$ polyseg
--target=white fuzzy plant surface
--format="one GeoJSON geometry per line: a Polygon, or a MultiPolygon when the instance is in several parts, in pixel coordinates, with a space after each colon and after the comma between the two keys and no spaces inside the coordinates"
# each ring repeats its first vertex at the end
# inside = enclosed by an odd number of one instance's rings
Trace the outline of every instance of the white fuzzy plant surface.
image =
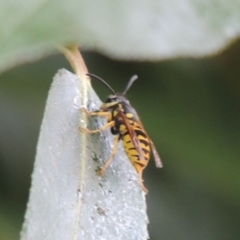
{"type": "MultiPolygon", "coordinates": [[[[47,102],[38,142],[29,200],[25,217],[24,226],[21,235],[21,240],[97,240],[119,239],[126,240],[134,240],[148,239],[147,225],[148,221],[146,210],[145,194],[140,187],[137,174],[127,157],[120,143],[116,156],[102,178],[97,175],[98,170],[110,156],[113,143],[113,137],[108,129],[100,134],[90,135],[79,131],[79,125],[86,123],[87,128],[95,129],[104,124],[105,120],[97,117],[87,117],[88,121],[81,120],[82,113],[81,108],[81,79],[64,69],[58,71],[51,86],[47,102]]],[[[87,106],[89,110],[97,110],[101,103],[89,84],[87,92],[88,98],[87,106]]]]}

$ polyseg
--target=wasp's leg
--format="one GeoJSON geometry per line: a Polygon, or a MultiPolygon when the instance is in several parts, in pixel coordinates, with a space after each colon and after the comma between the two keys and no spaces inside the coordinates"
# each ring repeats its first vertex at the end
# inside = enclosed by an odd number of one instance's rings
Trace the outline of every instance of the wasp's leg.
{"type": "Polygon", "coordinates": [[[142,189],[145,193],[148,193],[148,189],[145,187],[143,183],[144,181],[142,177],[142,171],[138,173],[139,175],[139,179],[140,185],[142,189]]]}
{"type": "Polygon", "coordinates": [[[90,116],[94,116],[107,117],[110,115],[112,114],[109,112],[99,111],[95,111],[91,112],[86,109],[87,108],[82,108],[82,110],[86,115],[90,116]]]}
{"type": "Polygon", "coordinates": [[[113,127],[115,123],[116,122],[112,121],[106,124],[100,128],[95,130],[90,130],[86,128],[80,127],[79,128],[80,131],[91,134],[96,133],[103,131],[109,127],[113,127]]]}
{"type": "Polygon", "coordinates": [[[116,138],[115,136],[114,143],[114,144],[111,156],[109,158],[105,164],[101,169],[99,172],[99,176],[103,176],[103,175],[105,171],[108,167],[114,158],[116,154],[117,150],[117,146],[119,141],[119,136],[117,136],[116,138]]]}
{"type": "Polygon", "coordinates": [[[146,166],[146,161],[144,160],[140,160],[133,162],[133,166],[134,166],[138,174],[139,178],[139,182],[141,187],[144,192],[148,193],[148,189],[145,187],[143,183],[144,181],[142,177],[142,175],[143,171],[146,166]]]}

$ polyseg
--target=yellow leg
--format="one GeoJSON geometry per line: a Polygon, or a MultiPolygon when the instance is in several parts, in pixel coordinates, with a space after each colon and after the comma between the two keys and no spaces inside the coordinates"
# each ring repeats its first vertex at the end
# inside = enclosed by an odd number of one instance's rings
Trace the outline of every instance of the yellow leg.
{"type": "Polygon", "coordinates": [[[114,158],[116,154],[117,150],[117,146],[119,141],[119,136],[116,136],[114,140],[114,144],[111,156],[109,158],[105,164],[101,169],[99,172],[99,176],[103,176],[103,175],[105,171],[108,167],[114,158]]]}
{"type": "Polygon", "coordinates": [[[86,115],[90,116],[94,116],[107,117],[112,113],[109,112],[100,111],[94,112],[89,112],[86,108],[82,108],[82,110],[86,115]]]}
{"type": "Polygon", "coordinates": [[[109,127],[113,127],[115,122],[113,121],[110,122],[98,129],[94,130],[90,130],[86,128],[80,127],[79,128],[80,131],[91,134],[96,133],[103,131],[109,127]]]}
{"type": "Polygon", "coordinates": [[[133,165],[137,172],[139,176],[139,182],[142,189],[144,191],[147,193],[148,193],[148,189],[145,187],[143,183],[144,181],[142,177],[142,174],[147,162],[144,160],[138,160],[134,162],[133,161],[133,165]]]}
{"type": "Polygon", "coordinates": [[[142,172],[143,171],[139,172],[139,179],[140,185],[143,191],[147,193],[148,193],[148,189],[144,186],[143,182],[144,180],[142,178],[142,172]]]}

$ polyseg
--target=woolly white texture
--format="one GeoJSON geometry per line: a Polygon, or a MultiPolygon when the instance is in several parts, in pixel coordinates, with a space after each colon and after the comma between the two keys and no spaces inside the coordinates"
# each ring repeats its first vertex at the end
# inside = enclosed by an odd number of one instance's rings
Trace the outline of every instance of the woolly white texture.
{"type": "MultiPolygon", "coordinates": [[[[103,177],[99,177],[96,172],[110,156],[113,143],[113,137],[108,129],[100,134],[86,135],[86,147],[81,142],[81,134],[86,134],[79,131],[81,111],[80,81],[77,76],[65,70],[59,70],[54,79],[49,93],[39,138],[30,194],[24,225],[21,236],[22,240],[32,239],[37,240],[83,240],[104,240],[112,239],[133,240],[148,239],[145,195],[140,187],[137,174],[126,155],[120,142],[117,155],[103,177]],[[82,154],[85,147],[86,157],[84,159],[82,154]]],[[[93,90],[89,88],[88,97],[89,95],[88,110],[95,110],[99,108],[100,102],[93,90]]],[[[89,117],[88,128],[98,128],[106,121],[95,117],[89,117]]]]}

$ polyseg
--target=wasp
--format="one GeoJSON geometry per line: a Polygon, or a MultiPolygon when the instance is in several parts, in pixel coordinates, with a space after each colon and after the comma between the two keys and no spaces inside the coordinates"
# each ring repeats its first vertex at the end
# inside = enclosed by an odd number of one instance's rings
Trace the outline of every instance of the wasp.
{"type": "Polygon", "coordinates": [[[143,183],[142,174],[149,161],[151,152],[151,150],[155,159],[156,167],[160,168],[164,166],[163,165],[160,158],[155,146],[145,130],[137,113],[125,96],[127,92],[133,83],[138,78],[137,75],[132,76],[129,81],[125,89],[122,93],[115,93],[111,86],[101,78],[93,74],[88,73],[87,75],[95,78],[101,81],[104,85],[108,87],[112,94],[108,96],[107,100],[101,106],[99,110],[92,112],[90,112],[85,109],[83,109],[86,114],[90,116],[96,116],[103,117],[107,118],[107,123],[99,129],[94,130],[90,130],[86,128],[80,128],[81,131],[92,134],[100,132],[110,128],[112,134],[116,135],[111,155],[99,172],[99,175],[102,176],[114,158],[116,154],[117,150],[117,146],[120,140],[124,141],[123,142],[124,149],[129,159],[136,170],[139,176],[140,185],[145,192],[149,192],[143,183]]]}

